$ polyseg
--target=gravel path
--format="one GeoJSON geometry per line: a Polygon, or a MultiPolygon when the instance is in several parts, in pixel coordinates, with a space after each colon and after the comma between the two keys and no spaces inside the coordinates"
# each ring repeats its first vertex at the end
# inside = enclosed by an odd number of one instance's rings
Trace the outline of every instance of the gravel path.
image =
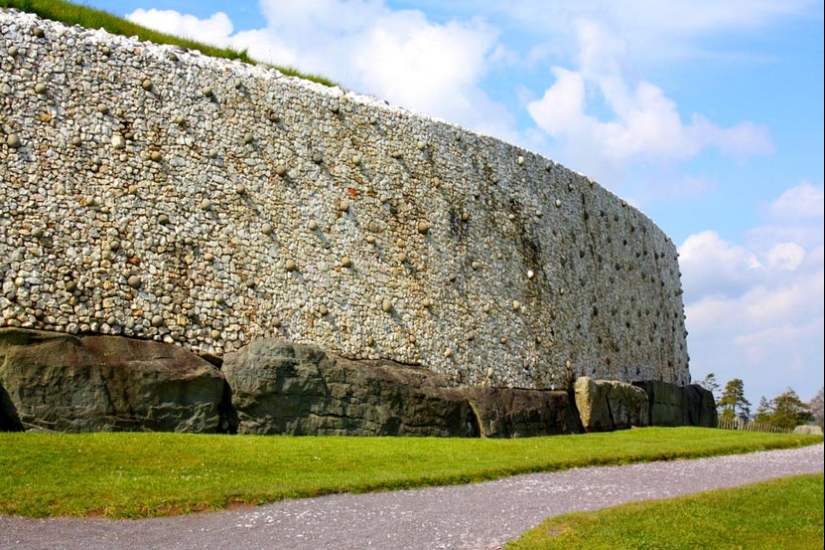
{"type": "Polygon", "coordinates": [[[632,501],[660,499],[711,489],[741,485],[789,475],[823,472],[823,444],[809,447],[696,460],[581,469],[545,474],[526,475],[471,485],[357,495],[346,494],[291,501],[233,511],[191,516],[134,521],[58,519],[38,520],[0,516],[0,547],[4,550],[205,550],[288,550],[356,549],[405,550],[455,549],[494,550],[546,518],[574,511],[593,510],[632,501]]]}

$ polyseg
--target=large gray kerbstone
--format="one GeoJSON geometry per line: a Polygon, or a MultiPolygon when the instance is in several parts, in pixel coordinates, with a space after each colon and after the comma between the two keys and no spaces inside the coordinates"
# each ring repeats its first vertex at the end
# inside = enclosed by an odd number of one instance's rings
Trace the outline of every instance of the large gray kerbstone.
{"type": "Polygon", "coordinates": [[[682,386],[654,380],[633,382],[633,385],[643,389],[647,393],[650,407],[650,424],[656,426],[690,426],[717,427],[717,415],[716,404],[712,393],[699,385],[690,385],[682,386]]]}
{"type": "Polygon", "coordinates": [[[468,388],[467,393],[471,405],[476,414],[480,432],[483,437],[522,437],[577,433],[582,431],[573,403],[566,391],[549,391],[501,388],[468,388]]]}
{"type": "Polygon", "coordinates": [[[650,406],[650,425],[657,426],[679,426],[684,425],[686,416],[684,403],[685,397],[682,388],[676,385],[654,380],[633,382],[633,384],[641,388],[647,393],[650,406]]]}
{"type": "Polygon", "coordinates": [[[608,401],[615,429],[626,429],[632,427],[643,427],[649,425],[649,404],[648,397],[644,390],[627,383],[611,381],[608,401]]]}
{"type": "Polygon", "coordinates": [[[587,377],[579,377],[574,384],[575,401],[583,427],[587,432],[602,431],[610,431],[618,429],[625,429],[635,426],[640,427],[649,425],[649,403],[647,394],[642,389],[623,382],[602,380],[594,380],[587,377]]]}
{"type": "Polygon", "coordinates": [[[602,431],[613,431],[614,425],[610,411],[608,397],[611,387],[609,382],[601,380],[594,380],[587,377],[579,377],[574,384],[575,401],[583,427],[587,432],[602,431]]]}
{"type": "Polygon", "coordinates": [[[262,339],[226,356],[222,368],[232,392],[232,401],[238,416],[238,433],[247,434],[476,436],[478,429],[473,411],[459,390],[447,387],[446,379],[425,369],[400,365],[384,361],[355,362],[331,355],[313,347],[271,339],[262,339]]]}
{"type": "Polygon", "coordinates": [[[451,387],[445,377],[426,369],[384,361],[351,361],[312,347],[273,339],[262,339],[226,356],[222,368],[232,392],[232,401],[238,417],[238,432],[251,434],[338,435],[405,435],[471,437],[518,437],[578,432],[577,417],[566,392],[499,388],[451,387]]]}
{"type": "Polygon", "coordinates": [[[66,334],[11,328],[0,329],[0,430],[43,429],[63,432],[134,431],[218,432],[221,428],[221,412],[225,383],[219,370],[203,359],[177,346],[155,342],[104,336],[78,337],[66,334]]]}
{"type": "Polygon", "coordinates": [[[717,427],[718,421],[718,415],[715,400],[712,392],[697,384],[692,384],[682,387],[685,408],[683,421],[685,425],[705,427],[717,427]]]}

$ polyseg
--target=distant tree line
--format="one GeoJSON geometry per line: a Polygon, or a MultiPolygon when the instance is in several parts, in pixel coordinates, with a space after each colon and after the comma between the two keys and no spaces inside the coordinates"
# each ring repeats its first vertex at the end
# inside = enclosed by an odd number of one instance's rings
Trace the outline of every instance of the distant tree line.
{"type": "Polygon", "coordinates": [[[714,373],[709,373],[700,384],[704,388],[712,392],[716,401],[720,420],[730,422],[738,419],[771,425],[780,428],[792,429],[797,426],[814,423],[823,428],[823,387],[819,390],[815,397],[808,403],[803,402],[795,391],[789,388],[784,392],[770,400],[763,396],[755,412],[751,417],[751,403],[744,397],[744,380],[737,378],[733,379],[726,383],[724,389],[719,393],[720,387],[714,373]]]}

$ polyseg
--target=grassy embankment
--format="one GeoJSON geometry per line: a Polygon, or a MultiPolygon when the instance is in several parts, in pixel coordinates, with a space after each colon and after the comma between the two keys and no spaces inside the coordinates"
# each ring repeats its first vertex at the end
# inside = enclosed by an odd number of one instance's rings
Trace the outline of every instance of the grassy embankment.
{"type": "MultiPolygon", "coordinates": [[[[23,11],[36,14],[42,18],[60,22],[70,26],[75,25],[90,29],[102,28],[112,34],[127,36],[137,36],[139,40],[162,44],[175,45],[188,49],[197,50],[208,56],[233,60],[237,59],[246,63],[254,64],[258,63],[250,58],[246,51],[237,51],[230,48],[220,48],[211,46],[192,40],[161,33],[130,22],[107,12],[60,0],[0,0],[0,8],[13,8],[23,11]]],[[[282,73],[329,86],[337,85],[323,76],[303,73],[291,67],[272,66],[282,73]]]]}
{"type": "Polygon", "coordinates": [[[648,428],[607,433],[504,440],[427,438],[386,438],[193,435],[160,433],[103,433],[75,435],[36,433],[0,433],[0,514],[31,516],[101,516],[113,518],[136,518],[215,510],[238,504],[253,504],[339,492],[360,492],[475,482],[522,473],[560,470],[575,467],[701,457],[814,444],[823,440],[822,436],[754,433],[701,428],[648,428]]]}
{"type": "Polygon", "coordinates": [[[779,479],[732,489],[712,491],[668,500],[629,504],[596,512],[568,514],[547,520],[504,548],[508,550],[619,550],[629,549],[671,550],[694,549],[733,550],[749,549],[770,550],[810,550],[823,548],[823,513],[823,474],[779,479]]]}

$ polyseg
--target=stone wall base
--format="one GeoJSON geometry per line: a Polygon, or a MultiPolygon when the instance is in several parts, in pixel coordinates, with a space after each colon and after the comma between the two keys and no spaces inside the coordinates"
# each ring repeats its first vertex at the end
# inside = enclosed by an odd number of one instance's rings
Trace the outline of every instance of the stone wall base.
{"type": "Polygon", "coordinates": [[[700,386],[677,386],[651,380],[632,384],[579,378],[572,392],[505,388],[451,386],[444,376],[419,367],[384,361],[352,361],[310,346],[263,338],[212,363],[175,345],[110,336],[79,336],[6,327],[0,330],[0,431],[44,430],[62,432],[129,431],[163,431],[205,433],[475,437],[519,437],[604,431],[651,425],[675,426],[679,425],[716,426],[714,397],[700,386]]]}

